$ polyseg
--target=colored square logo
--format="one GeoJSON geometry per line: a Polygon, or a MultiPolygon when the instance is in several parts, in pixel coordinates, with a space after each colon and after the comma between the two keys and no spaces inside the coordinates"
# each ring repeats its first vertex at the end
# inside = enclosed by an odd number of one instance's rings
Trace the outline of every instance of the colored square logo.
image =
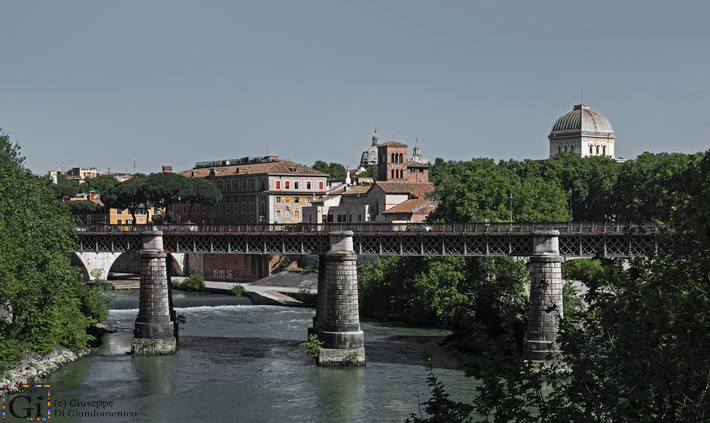
{"type": "Polygon", "coordinates": [[[2,396],[2,420],[35,420],[39,421],[44,420],[51,420],[51,394],[50,385],[1,385],[4,388],[2,396]]]}

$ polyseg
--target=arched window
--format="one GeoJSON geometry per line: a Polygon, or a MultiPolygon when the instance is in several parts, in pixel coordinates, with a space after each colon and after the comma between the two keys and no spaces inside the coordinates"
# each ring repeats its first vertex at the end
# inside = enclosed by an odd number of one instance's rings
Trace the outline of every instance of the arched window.
{"type": "Polygon", "coordinates": [[[598,155],[600,151],[599,152],[599,147],[597,144],[596,149],[596,154],[598,155]]]}
{"type": "Polygon", "coordinates": [[[590,144],[589,149],[589,154],[592,155],[593,153],[593,148],[590,144]]]}
{"type": "Polygon", "coordinates": [[[568,150],[568,147],[567,146],[563,147],[565,148],[565,152],[569,151],[568,150]]]}
{"type": "Polygon", "coordinates": [[[603,146],[602,150],[602,154],[606,156],[606,146],[603,146]]]}
{"type": "Polygon", "coordinates": [[[562,147],[558,146],[558,154],[562,153],[561,152],[561,148],[562,147]]]}

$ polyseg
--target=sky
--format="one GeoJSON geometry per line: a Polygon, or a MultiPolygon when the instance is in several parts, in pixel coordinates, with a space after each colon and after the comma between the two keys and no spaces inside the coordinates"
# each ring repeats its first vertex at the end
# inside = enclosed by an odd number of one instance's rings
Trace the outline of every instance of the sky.
{"type": "Polygon", "coordinates": [[[634,158],[645,151],[693,153],[710,149],[710,3],[706,1],[600,0],[593,2],[546,0],[529,1],[309,0],[216,1],[152,0],[95,1],[4,0],[0,6],[0,128],[19,144],[27,167],[37,174],[74,167],[99,168],[106,172],[159,172],[164,164],[177,171],[191,169],[195,162],[272,155],[310,166],[318,159],[356,168],[376,129],[381,142],[393,140],[412,146],[417,142],[426,159],[465,160],[480,156],[500,160],[544,159],[549,155],[548,135],[556,119],[581,101],[608,118],[616,134],[616,157],[634,158]]]}

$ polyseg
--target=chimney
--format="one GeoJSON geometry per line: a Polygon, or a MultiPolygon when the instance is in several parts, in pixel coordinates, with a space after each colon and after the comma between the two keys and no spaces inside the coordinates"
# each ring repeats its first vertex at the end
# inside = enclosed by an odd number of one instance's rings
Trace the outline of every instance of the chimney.
{"type": "Polygon", "coordinates": [[[172,173],[172,166],[169,165],[165,166],[166,165],[162,166],[162,172],[165,173],[172,173]]]}

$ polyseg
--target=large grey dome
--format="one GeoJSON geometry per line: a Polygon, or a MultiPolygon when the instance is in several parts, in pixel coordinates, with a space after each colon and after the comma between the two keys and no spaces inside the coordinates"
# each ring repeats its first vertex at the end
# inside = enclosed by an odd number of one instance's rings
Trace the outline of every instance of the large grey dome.
{"type": "Polygon", "coordinates": [[[553,126],[550,137],[554,137],[574,135],[587,135],[594,136],[613,137],[614,133],[610,122],[601,114],[593,110],[588,105],[580,104],[575,106],[572,110],[559,117],[553,126]]]}

